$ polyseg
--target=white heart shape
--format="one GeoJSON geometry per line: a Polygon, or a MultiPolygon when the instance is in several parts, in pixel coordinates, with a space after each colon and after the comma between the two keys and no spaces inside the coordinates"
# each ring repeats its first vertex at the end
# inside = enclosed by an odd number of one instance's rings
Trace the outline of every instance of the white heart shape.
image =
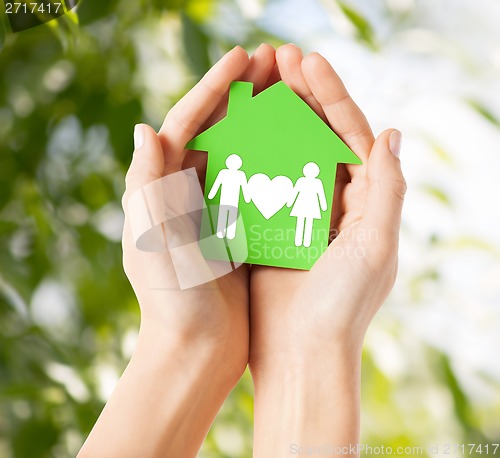
{"type": "Polygon", "coordinates": [[[293,190],[293,183],[287,176],[277,176],[271,180],[266,174],[259,173],[251,176],[248,182],[248,186],[251,199],[259,211],[266,219],[270,219],[274,215],[283,208],[293,190]]]}

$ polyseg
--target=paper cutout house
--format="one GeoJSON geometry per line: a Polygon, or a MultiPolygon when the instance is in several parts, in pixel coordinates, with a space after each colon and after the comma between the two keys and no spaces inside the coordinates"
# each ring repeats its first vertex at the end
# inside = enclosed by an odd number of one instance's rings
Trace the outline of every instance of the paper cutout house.
{"type": "MultiPolygon", "coordinates": [[[[294,183],[303,175],[304,164],[315,162],[320,170],[318,177],[323,183],[327,206],[320,219],[315,219],[311,243],[309,247],[295,245],[296,219],[290,216],[292,210],[285,205],[270,218],[265,218],[254,203],[246,203],[240,194],[238,209],[245,230],[238,230],[234,240],[221,240],[218,247],[200,242],[205,257],[251,263],[308,270],[327,248],[337,163],[361,164],[360,160],[307,104],[284,83],[280,81],[257,95],[252,97],[253,84],[245,82],[232,82],[230,90],[227,116],[189,142],[186,148],[208,152],[205,192],[205,200],[219,172],[226,168],[226,158],[236,153],[242,160],[241,169],[248,179],[256,174],[264,174],[271,179],[278,176],[287,177],[294,183]]],[[[209,211],[203,217],[200,241],[216,233],[217,213],[220,196],[220,192],[215,199],[207,200],[209,211]]],[[[277,190],[270,181],[259,190],[261,201],[264,194],[275,200],[277,190]]]]}

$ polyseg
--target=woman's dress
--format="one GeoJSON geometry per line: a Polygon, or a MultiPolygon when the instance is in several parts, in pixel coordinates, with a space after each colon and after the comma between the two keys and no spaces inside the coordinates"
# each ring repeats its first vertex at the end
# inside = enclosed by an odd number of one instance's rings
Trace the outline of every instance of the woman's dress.
{"type": "Polygon", "coordinates": [[[323,192],[321,179],[302,177],[297,180],[294,191],[297,196],[292,208],[290,216],[296,217],[321,219],[321,213],[318,195],[323,192]]]}

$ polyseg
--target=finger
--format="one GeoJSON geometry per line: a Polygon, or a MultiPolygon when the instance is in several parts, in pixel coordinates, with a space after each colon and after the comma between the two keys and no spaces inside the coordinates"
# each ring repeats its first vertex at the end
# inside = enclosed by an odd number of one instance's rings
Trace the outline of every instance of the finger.
{"type": "Polygon", "coordinates": [[[192,139],[226,94],[232,81],[237,80],[247,68],[249,61],[247,53],[238,45],[229,52],[216,64],[209,70],[196,86],[173,107],[167,115],[159,133],[160,138],[165,154],[165,162],[180,166],[184,157],[185,147],[188,141],[192,139]]]}
{"type": "MultiPolygon", "coordinates": [[[[246,70],[240,79],[243,81],[253,82],[254,86],[253,91],[254,95],[258,93],[267,87],[267,83],[275,67],[275,49],[271,46],[267,44],[261,44],[250,58],[249,64],[246,70]]],[[[200,183],[204,186],[207,158],[206,152],[196,151],[189,151],[186,155],[183,164],[183,169],[195,166],[200,179],[200,183]]],[[[215,111],[209,118],[203,127],[204,130],[216,123],[225,116],[227,109],[227,95],[221,101],[215,111]]]]}
{"type": "Polygon", "coordinates": [[[275,56],[275,49],[269,45],[264,43],[259,46],[251,57],[247,69],[240,80],[254,83],[253,94],[257,94],[266,88],[266,83],[272,72],[276,63],[275,56]]]}
{"type": "Polygon", "coordinates": [[[298,95],[321,117],[325,120],[326,118],[320,104],[316,99],[311,91],[302,71],[301,64],[303,57],[301,49],[292,44],[287,44],[278,48],[276,52],[276,60],[282,80],[298,95]]]}
{"type": "Polygon", "coordinates": [[[137,124],[134,130],[134,137],[135,149],[131,164],[125,178],[126,186],[126,191],[124,197],[124,202],[131,193],[145,185],[159,178],[163,175],[164,165],[164,158],[162,146],[158,137],[153,128],[146,124],[137,124]]]}
{"type": "Polygon", "coordinates": [[[400,227],[402,206],[406,189],[406,184],[402,173],[399,153],[401,146],[401,132],[391,129],[383,132],[377,139],[370,154],[367,166],[367,174],[368,186],[367,197],[362,220],[363,225],[370,230],[375,229],[380,237],[397,236],[400,227]]]}
{"type": "Polygon", "coordinates": [[[265,88],[269,87],[278,82],[281,81],[281,76],[279,70],[278,65],[275,63],[273,68],[264,86],[265,88]]]}
{"type": "MultiPolygon", "coordinates": [[[[302,70],[305,78],[314,96],[321,105],[331,126],[337,134],[360,158],[364,164],[367,160],[374,142],[373,134],[365,116],[349,95],[341,80],[327,60],[317,53],[313,53],[302,59],[302,70]]],[[[358,174],[364,175],[366,168],[362,166],[348,166],[351,176],[358,174]]]]}

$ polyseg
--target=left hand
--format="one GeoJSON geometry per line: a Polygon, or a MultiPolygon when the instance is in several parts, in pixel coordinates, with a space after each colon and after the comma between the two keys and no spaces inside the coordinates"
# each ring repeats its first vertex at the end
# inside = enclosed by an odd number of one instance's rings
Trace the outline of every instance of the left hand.
{"type": "Polygon", "coordinates": [[[252,80],[257,91],[263,88],[275,66],[274,48],[262,45],[250,59],[243,49],[236,47],[211,69],[197,85],[168,114],[158,135],[146,124],[137,127],[134,157],[126,178],[126,190],[123,201],[126,218],[123,236],[123,258],[125,271],[136,293],[141,309],[141,328],[132,358],[78,456],[82,457],[191,457],[196,455],[222,403],[246,367],[248,358],[248,270],[242,268],[206,284],[186,290],[178,288],[170,251],[144,253],[135,246],[131,231],[131,218],[135,217],[128,205],[130,196],[142,187],[164,176],[195,166],[200,173],[206,165],[206,153],[186,153],[185,145],[201,129],[208,127],[222,116],[230,83],[235,79],[252,80]]]}
{"type": "Polygon", "coordinates": [[[131,234],[130,219],[134,217],[127,205],[130,196],[143,186],[164,176],[195,166],[199,175],[203,178],[207,160],[204,152],[186,151],[185,144],[200,131],[209,127],[220,119],[224,114],[230,83],[234,80],[252,81],[257,92],[264,88],[275,65],[275,51],[271,46],[262,45],[250,59],[242,48],[236,47],[222,58],[203,78],[195,87],[170,110],[158,134],[150,127],[144,124],[137,126],[138,142],[126,180],[126,190],[123,201],[126,216],[123,237],[123,258],[125,271],[136,293],[141,309],[141,332],[157,336],[157,350],[181,345],[197,350],[199,354],[215,353],[220,361],[219,378],[224,381],[225,390],[232,388],[246,367],[248,356],[248,269],[244,266],[209,283],[179,291],[170,252],[143,252],[136,247],[131,234]]]}

